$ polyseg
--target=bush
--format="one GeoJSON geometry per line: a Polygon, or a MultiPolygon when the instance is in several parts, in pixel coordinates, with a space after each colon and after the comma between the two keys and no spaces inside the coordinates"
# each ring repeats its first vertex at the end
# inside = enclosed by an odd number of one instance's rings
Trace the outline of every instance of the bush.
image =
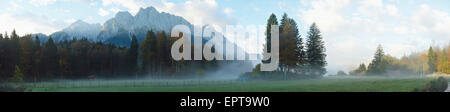
{"type": "Polygon", "coordinates": [[[346,76],[347,74],[343,71],[341,70],[337,72],[337,75],[340,76],[346,76]]]}
{"type": "Polygon", "coordinates": [[[17,65],[15,68],[15,73],[9,80],[12,82],[20,83],[24,82],[23,77],[24,79],[24,76],[21,70],[17,65]]]}
{"type": "Polygon", "coordinates": [[[438,77],[440,78],[431,81],[425,85],[426,86],[420,89],[417,89],[417,88],[412,91],[415,92],[445,92],[445,91],[448,87],[448,83],[446,79],[442,77],[438,77]]]}
{"type": "Polygon", "coordinates": [[[260,67],[261,69],[261,64],[259,64],[255,66],[252,71],[254,73],[260,73],[261,71],[260,67]]]}

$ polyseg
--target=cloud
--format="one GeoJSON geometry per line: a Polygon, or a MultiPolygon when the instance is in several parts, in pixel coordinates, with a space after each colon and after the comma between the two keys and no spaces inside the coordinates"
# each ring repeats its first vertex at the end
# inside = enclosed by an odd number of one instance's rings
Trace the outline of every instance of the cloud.
{"type": "MultiPolygon", "coordinates": [[[[29,8],[24,6],[27,4],[34,6],[37,8],[45,8],[45,6],[54,4],[58,2],[80,2],[87,3],[96,2],[93,0],[27,0],[29,1],[21,0],[16,1],[10,1],[10,6],[5,8],[9,11],[7,12],[0,13],[0,32],[11,32],[14,28],[20,36],[21,35],[35,33],[39,33],[50,34],[60,30],[75,21],[75,19],[66,19],[68,18],[63,19],[55,17],[50,17],[45,14],[33,12],[33,7],[29,8]]],[[[58,10],[63,13],[71,13],[71,11],[63,8],[58,10]]],[[[50,14],[53,16],[55,15],[50,14]]]]}
{"type": "Polygon", "coordinates": [[[417,12],[412,17],[412,19],[410,23],[412,23],[412,27],[418,32],[423,32],[422,34],[436,40],[445,40],[449,41],[450,37],[450,18],[449,13],[434,9],[425,4],[422,4],[417,12]]]}
{"type": "Polygon", "coordinates": [[[20,8],[21,8],[18,4],[13,1],[10,1],[9,3],[11,7],[5,8],[9,11],[14,11],[20,8]]]}
{"type": "Polygon", "coordinates": [[[122,11],[118,8],[111,8],[108,10],[114,13],[118,13],[116,12],[122,11]]]}
{"type": "Polygon", "coordinates": [[[152,0],[148,1],[136,0],[102,0],[103,6],[110,6],[117,9],[121,7],[128,9],[130,13],[135,14],[138,12],[140,8],[151,6],[155,7],[156,9],[160,11],[169,13],[184,17],[185,19],[194,24],[197,25],[213,24],[220,25],[232,24],[236,20],[226,13],[230,13],[233,11],[230,9],[220,7],[218,3],[214,0],[188,0],[184,2],[180,2],[176,3],[172,2],[169,2],[165,0],[152,0]]]}
{"type": "Polygon", "coordinates": [[[367,64],[371,59],[377,45],[381,43],[387,53],[399,57],[415,52],[424,50],[433,44],[444,45],[450,43],[450,17],[447,12],[437,10],[432,8],[427,5],[416,6],[417,9],[413,8],[409,9],[413,12],[412,15],[402,14],[399,10],[396,5],[380,0],[301,0],[302,5],[311,7],[303,9],[300,9],[297,17],[304,23],[308,25],[315,21],[323,33],[327,51],[329,64],[328,68],[332,74],[339,69],[348,70],[355,67],[360,63],[364,62],[367,64]]]}
{"type": "Polygon", "coordinates": [[[0,26],[0,30],[2,33],[6,31],[6,32],[10,33],[13,29],[17,29],[17,33],[20,35],[35,33],[40,33],[49,34],[54,32],[60,29],[62,27],[54,24],[58,23],[57,22],[49,20],[49,18],[42,16],[33,16],[33,18],[29,18],[22,15],[1,14],[0,15],[0,23],[2,26],[1,28],[0,26]]]}
{"type": "Polygon", "coordinates": [[[256,7],[254,7],[253,10],[257,12],[261,11],[260,10],[260,8],[256,7]]]}
{"type": "Polygon", "coordinates": [[[52,4],[56,2],[58,0],[29,0],[29,3],[34,5],[37,6],[44,6],[52,4]]]}
{"type": "Polygon", "coordinates": [[[361,0],[359,4],[360,5],[357,12],[363,15],[363,16],[370,17],[376,19],[382,19],[386,17],[386,15],[394,17],[398,17],[399,15],[398,10],[396,6],[391,4],[386,4],[382,1],[384,0],[361,0]]]}
{"type": "Polygon", "coordinates": [[[113,5],[125,7],[125,8],[129,9],[129,12],[133,14],[136,14],[139,10],[140,8],[145,6],[145,3],[143,2],[138,1],[134,0],[102,0],[102,5],[105,6],[109,6],[113,5]]]}
{"type": "Polygon", "coordinates": [[[326,32],[335,31],[340,27],[339,25],[345,24],[346,20],[344,19],[343,15],[340,14],[340,12],[343,8],[349,4],[349,0],[338,0],[334,1],[326,0],[317,0],[313,1],[302,1],[302,3],[306,3],[305,5],[311,6],[313,8],[304,10],[300,10],[301,14],[297,15],[308,24],[312,24],[313,22],[317,22],[322,29],[326,32]],[[332,19],[329,18],[334,18],[332,19]]]}
{"type": "Polygon", "coordinates": [[[230,8],[225,8],[224,11],[224,13],[229,14],[230,14],[234,11],[230,8]]]}
{"type": "Polygon", "coordinates": [[[235,23],[235,19],[229,14],[227,14],[232,12],[232,9],[228,8],[229,9],[220,7],[218,3],[214,0],[188,0],[183,3],[177,3],[169,2],[165,0],[161,0],[157,1],[153,1],[148,5],[153,6],[159,10],[165,12],[171,13],[180,16],[184,17],[187,20],[195,25],[204,25],[209,24],[223,26],[230,24],[234,24],[235,23]]]}
{"type": "Polygon", "coordinates": [[[100,8],[98,12],[99,15],[102,16],[108,16],[110,14],[109,11],[106,10],[102,8],[100,8]]]}
{"type": "Polygon", "coordinates": [[[67,24],[71,24],[75,22],[77,20],[73,18],[69,19],[67,19],[63,21],[67,24]]]}

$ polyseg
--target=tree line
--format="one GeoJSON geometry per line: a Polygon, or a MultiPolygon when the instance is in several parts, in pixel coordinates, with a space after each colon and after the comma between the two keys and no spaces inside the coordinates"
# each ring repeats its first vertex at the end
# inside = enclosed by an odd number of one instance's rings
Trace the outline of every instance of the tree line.
{"type": "MultiPolygon", "coordinates": [[[[270,72],[260,72],[260,74],[271,74],[278,75],[277,73],[288,75],[292,75],[291,78],[302,75],[304,76],[317,77],[321,77],[327,72],[325,68],[327,64],[326,59],[325,61],[326,56],[325,52],[326,50],[323,38],[318,26],[314,23],[311,25],[305,39],[300,34],[297,24],[294,19],[288,17],[288,16],[285,12],[282,17],[279,24],[276,15],[272,13],[267,21],[265,42],[263,49],[266,51],[271,52],[271,29],[272,25],[279,25],[279,56],[280,62],[279,66],[276,71],[270,72]]],[[[261,71],[257,68],[261,66],[259,65],[252,71],[257,72],[261,71]]],[[[265,61],[262,61],[262,63],[267,63],[271,61],[270,59],[265,61]]],[[[263,57],[269,57],[264,55],[263,55],[263,57]]]]}
{"type": "Polygon", "coordinates": [[[388,54],[385,54],[381,45],[379,45],[376,51],[373,59],[367,67],[364,63],[359,65],[357,69],[350,71],[350,75],[399,75],[403,74],[416,75],[423,75],[437,73],[437,72],[441,73],[445,73],[450,74],[450,61],[449,59],[450,55],[449,50],[450,52],[450,45],[443,48],[435,47],[431,47],[426,51],[415,53],[399,58],[394,57],[388,54]]]}
{"type": "Polygon", "coordinates": [[[170,37],[164,32],[158,32],[148,31],[145,39],[139,44],[134,34],[129,47],[119,47],[115,45],[98,42],[93,42],[89,41],[85,38],[78,40],[74,38],[71,40],[65,40],[56,42],[50,37],[46,43],[41,43],[38,36],[33,37],[32,35],[18,36],[14,30],[9,37],[8,33],[0,34],[0,82],[6,82],[11,81],[15,82],[32,81],[42,81],[56,79],[86,79],[91,76],[106,78],[137,78],[149,76],[162,78],[181,77],[187,77],[199,75],[203,75],[208,71],[212,71],[218,68],[218,62],[214,60],[209,62],[205,61],[193,61],[189,60],[175,61],[170,57],[170,46],[183,35],[180,32],[180,37],[170,37]]]}

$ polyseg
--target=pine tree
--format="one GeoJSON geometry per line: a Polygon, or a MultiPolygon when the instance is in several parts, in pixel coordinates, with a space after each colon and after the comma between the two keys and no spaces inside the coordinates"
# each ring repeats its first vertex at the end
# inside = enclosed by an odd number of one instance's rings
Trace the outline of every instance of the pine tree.
{"type": "Polygon", "coordinates": [[[9,56],[12,56],[8,58],[9,67],[8,67],[13,73],[13,69],[14,70],[16,65],[19,65],[20,57],[20,53],[21,53],[20,51],[21,49],[19,41],[19,36],[17,35],[15,30],[13,30],[10,37],[11,38],[10,41],[11,42],[10,45],[10,49],[9,54],[10,52],[9,56]]]}
{"type": "Polygon", "coordinates": [[[282,24],[280,30],[282,31],[280,34],[280,67],[281,71],[286,72],[291,72],[293,68],[296,72],[302,72],[303,74],[304,67],[303,69],[305,62],[306,64],[305,53],[303,44],[303,40],[300,37],[298,28],[297,24],[293,19],[288,17],[287,14],[283,14],[283,18],[281,21],[282,24]]]}
{"type": "Polygon", "coordinates": [[[366,70],[366,66],[363,62],[363,64],[360,64],[358,68],[350,72],[351,75],[365,75],[365,73],[367,69],[366,70]]]}
{"type": "Polygon", "coordinates": [[[387,67],[385,60],[384,62],[383,58],[385,55],[383,49],[381,45],[380,44],[377,48],[376,52],[375,53],[374,58],[370,64],[369,64],[367,72],[368,75],[384,75],[386,72],[386,65],[387,67]]]}
{"type": "Polygon", "coordinates": [[[21,69],[20,70],[19,66],[16,65],[15,67],[14,74],[10,79],[11,82],[21,83],[24,82],[24,76],[21,69]]]}
{"type": "Polygon", "coordinates": [[[432,47],[430,47],[428,51],[428,64],[429,68],[428,72],[431,73],[437,72],[437,55],[434,51],[432,47]]]}
{"type": "MultiPolygon", "coordinates": [[[[59,58],[57,52],[57,48],[51,36],[43,48],[42,58],[42,62],[44,63],[40,64],[40,65],[44,66],[44,73],[46,78],[53,78],[53,77],[58,75],[59,67],[59,62],[58,64],[59,58]]],[[[83,60],[78,60],[81,61],[85,61],[83,60]]]]}
{"type": "Polygon", "coordinates": [[[280,29],[279,32],[283,32],[284,31],[284,27],[287,25],[290,25],[290,19],[286,13],[284,13],[281,20],[280,21],[280,27],[279,25],[280,29]]]}
{"type": "Polygon", "coordinates": [[[137,68],[138,56],[138,48],[139,46],[137,40],[136,35],[133,35],[132,38],[130,46],[130,49],[129,49],[127,54],[128,60],[129,71],[127,72],[131,73],[135,73],[137,71],[138,67],[137,68]]]}
{"type": "Polygon", "coordinates": [[[290,72],[292,68],[293,69],[297,68],[298,59],[298,54],[296,51],[298,47],[297,44],[298,32],[297,25],[293,19],[290,19],[285,13],[281,22],[282,23],[281,28],[282,32],[280,34],[280,68],[282,72],[290,72]]]}
{"type": "MultiPolygon", "coordinates": [[[[276,16],[274,16],[276,15],[272,13],[267,21],[266,32],[265,31],[266,38],[265,40],[266,42],[263,46],[264,51],[267,51],[269,54],[271,51],[271,31],[272,25],[278,25],[278,21],[276,16]]],[[[265,63],[269,63],[270,62],[270,58],[269,60],[263,61],[261,62],[265,63]]],[[[270,56],[264,55],[262,56],[264,57],[268,57],[270,56]]]]}
{"type": "Polygon", "coordinates": [[[26,76],[25,75],[24,79],[27,80],[31,78],[30,76],[32,69],[32,61],[34,53],[33,51],[34,43],[31,37],[31,35],[27,35],[25,36],[20,38],[19,43],[21,47],[20,51],[19,64],[18,64],[22,71],[26,76]]]}
{"type": "Polygon", "coordinates": [[[147,32],[147,34],[146,38],[142,41],[139,49],[142,51],[140,52],[142,52],[140,57],[142,58],[142,68],[143,72],[155,71],[154,70],[154,65],[156,64],[155,59],[156,61],[156,38],[155,33],[151,30],[147,32]]]}
{"type": "Polygon", "coordinates": [[[34,48],[35,51],[38,50],[39,46],[40,48],[40,38],[37,36],[36,36],[34,41],[35,43],[34,42],[34,47],[35,49],[34,48]]]}
{"type": "Polygon", "coordinates": [[[310,28],[309,32],[308,33],[306,45],[307,49],[306,50],[308,65],[308,72],[310,75],[317,76],[323,76],[326,72],[325,66],[327,65],[326,58],[325,60],[326,56],[325,51],[326,51],[323,39],[320,31],[318,28],[315,23],[313,23],[310,28]]]}
{"type": "Polygon", "coordinates": [[[361,73],[362,73],[366,71],[367,69],[365,64],[364,63],[360,65],[358,70],[360,74],[361,73]]]}
{"type": "Polygon", "coordinates": [[[5,53],[6,45],[6,41],[4,40],[7,40],[3,38],[3,34],[0,34],[0,82],[4,81],[1,79],[4,79],[6,73],[4,73],[5,60],[5,53]]]}
{"type": "Polygon", "coordinates": [[[11,38],[14,40],[17,40],[18,42],[19,37],[16,33],[15,29],[14,29],[11,34],[11,38]]]}
{"type": "Polygon", "coordinates": [[[439,64],[440,63],[438,67],[439,68],[439,72],[444,72],[445,70],[445,64],[447,63],[448,59],[447,53],[447,49],[444,48],[442,51],[440,58],[439,64]]]}
{"type": "Polygon", "coordinates": [[[297,63],[296,64],[298,69],[297,70],[298,72],[303,73],[305,72],[305,64],[307,64],[306,53],[305,51],[303,39],[301,37],[299,33],[298,27],[295,21],[291,19],[291,26],[293,26],[291,30],[295,36],[293,36],[296,45],[294,51],[294,52],[297,59],[296,60],[297,63]]]}
{"type": "Polygon", "coordinates": [[[32,69],[33,81],[36,82],[38,78],[39,74],[39,69],[38,65],[39,67],[40,57],[40,51],[41,47],[40,38],[37,36],[36,35],[34,42],[35,40],[33,48],[33,54],[32,63],[31,63],[33,67],[32,69]]]}
{"type": "Polygon", "coordinates": [[[8,39],[9,37],[7,32],[5,32],[4,37],[4,39],[8,39]]]}

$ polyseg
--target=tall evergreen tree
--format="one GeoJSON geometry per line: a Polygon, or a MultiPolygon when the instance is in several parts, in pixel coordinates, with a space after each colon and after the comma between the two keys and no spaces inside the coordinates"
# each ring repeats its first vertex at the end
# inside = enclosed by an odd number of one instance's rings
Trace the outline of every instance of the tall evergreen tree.
{"type": "Polygon", "coordinates": [[[19,48],[21,48],[19,52],[21,52],[20,55],[19,59],[19,64],[18,64],[22,71],[25,76],[24,79],[27,80],[33,78],[31,77],[32,69],[33,65],[31,64],[33,60],[34,51],[33,53],[34,47],[34,43],[31,37],[31,35],[27,35],[25,36],[20,38],[19,42],[21,47],[19,48]]]}
{"type": "Polygon", "coordinates": [[[38,68],[40,61],[40,55],[41,51],[40,53],[41,45],[40,40],[38,36],[36,36],[34,40],[33,53],[32,63],[31,64],[33,67],[31,71],[32,73],[32,79],[35,83],[38,79],[39,73],[39,66],[38,68]]]}
{"type": "Polygon", "coordinates": [[[15,67],[19,65],[20,57],[20,53],[21,53],[20,51],[21,49],[19,41],[19,36],[17,35],[15,30],[13,30],[10,37],[12,39],[10,39],[11,41],[9,55],[10,56],[8,60],[9,65],[8,68],[11,72],[9,72],[11,78],[12,73],[13,74],[15,67]]]}
{"type": "Polygon", "coordinates": [[[295,36],[293,36],[296,45],[294,51],[297,61],[296,59],[298,69],[297,70],[298,72],[303,73],[305,72],[305,64],[307,64],[306,53],[304,45],[303,39],[299,33],[298,27],[296,22],[292,19],[290,20],[293,22],[290,22],[291,26],[293,26],[291,30],[292,32],[295,36]]]}
{"type": "Polygon", "coordinates": [[[281,20],[280,21],[280,27],[279,25],[280,29],[279,32],[283,32],[284,31],[284,27],[287,25],[290,25],[290,19],[287,14],[288,13],[284,13],[281,20]]]}
{"type": "Polygon", "coordinates": [[[160,72],[157,74],[161,75],[161,72],[164,72],[164,70],[167,66],[169,61],[170,56],[168,50],[169,52],[168,45],[167,47],[168,43],[166,34],[163,30],[162,32],[158,32],[156,36],[157,42],[156,46],[157,62],[158,60],[156,67],[159,69],[156,71],[160,72]]]}
{"type": "Polygon", "coordinates": [[[3,34],[0,34],[0,82],[4,81],[1,79],[5,79],[2,77],[5,77],[4,69],[5,61],[4,57],[5,57],[6,42],[4,41],[3,34]]]}
{"type": "Polygon", "coordinates": [[[434,51],[432,47],[430,47],[428,51],[428,64],[429,68],[428,72],[431,73],[437,72],[437,55],[435,51],[434,51]]]}
{"type": "MultiPolygon", "coordinates": [[[[59,62],[58,64],[59,59],[57,51],[57,47],[54,42],[52,38],[50,37],[44,47],[43,46],[42,61],[43,63],[39,65],[44,66],[45,73],[44,73],[46,78],[53,78],[58,75],[59,67],[59,62]]],[[[80,60],[78,61],[82,61],[84,60],[80,60]]]]}
{"type": "Polygon", "coordinates": [[[377,48],[376,52],[375,53],[374,58],[370,64],[369,64],[367,72],[368,75],[384,75],[386,72],[386,63],[383,59],[383,58],[385,55],[385,54],[381,45],[380,44],[377,48]]]}
{"type": "Polygon", "coordinates": [[[128,59],[129,72],[132,73],[136,72],[138,68],[137,66],[138,58],[138,48],[139,46],[137,40],[136,35],[133,35],[132,38],[130,46],[130,50],[129,48],[127,55],[128,59]]]}
{"type": "Polygon", "coordinates": [[[326,58],[325,60],[326,56],[325,51],[326,51],[323,39],[321,33],[319,29],[315,23],[313,23],[310,28],[308,33],[306,45],[307,49],[306,50],[308,65],[308,72],[310,75],[317,76],[323,76],[326,72],[325,66],[327,65],[326,58]]]}
{"type": "MultiPolygon", "coordinates": [[[[267,51],[269,54],[271,51],[271,31],[272,25],[278,25],[278,21],[276,15],[272,13],[267,21],[267,23],[265,35],[266,35],[265,42],[266,42],[263,46],[264,51],[267,51]]],[[[270,62],[270,58],[269,60],[263,61],[261,62],[266,63],[270,62]]],[[[268,57],[270,56],[264,55],[262,56],[264,57],[268,57]]]]}
{"type": "Polygon", "coordinates": [[[139,49],[142,51],[140,52],[142,52],[140,57],[142,58],[142,68],[143,72],[154,72],[154,65],[157,63],[153,60],[156,60],[156,37],[155,33],[151,30],[147,32],[146,38],[142,41],[139,49]]]}
{"type": "Polygon", "coordinates": [[[364,64],[360,64],[358,68],[350,72],[351,75],[365,75],[365,73],[367,69],[365,64],[363,63],[364,64]]]}
{"type": "Polygon", "coordinates": [[[4,39],[8,39],[9,37],[7,32],[5,32],[4,35],[4,39]]]}
{"type": "Polygon", "coordinates": [[[282,23],[281,28],[282,32],[280,34],[280,67],[281,71],[286,72],[290,72],[293,70],[291,69],[296,69],[298,68],[300,56],[299,56],[302,49],[298,49],[302,46],[298,46],[299,35],[297,25],[294,20],[288,17],[285,13],[281,22],[282,23]]]}

